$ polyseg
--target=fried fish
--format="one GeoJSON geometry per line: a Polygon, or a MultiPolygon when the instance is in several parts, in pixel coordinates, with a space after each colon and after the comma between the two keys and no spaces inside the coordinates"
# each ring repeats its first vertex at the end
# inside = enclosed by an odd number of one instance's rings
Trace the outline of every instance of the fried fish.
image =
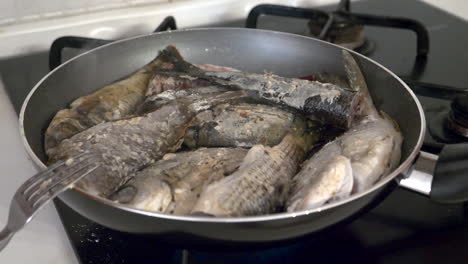
{"type": "Polygon", "coordinates": [[[167,154],[160,160],[146,168],[136,174],[136,176],[123,186],[114,194],[110,198],[115,201],[122,203],[127,204],[136,208],[145,210],[180,215],[186,215],[190,213],[204,187],[210,183],[219,180],[235,171],[239,166],[246,154],[248,150],[241,148],[201,148],[194,151],[180,152],[167,154]]]}

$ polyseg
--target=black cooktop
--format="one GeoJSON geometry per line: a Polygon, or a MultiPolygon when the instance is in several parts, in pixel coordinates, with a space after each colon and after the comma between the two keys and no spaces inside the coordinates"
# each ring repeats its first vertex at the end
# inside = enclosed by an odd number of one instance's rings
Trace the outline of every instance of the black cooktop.
{"type": "MultiPolygon", "coordinates": [[[[112,263],[181,263],[182,259],[191,263],[312,263],[322,264],[350,262],[391,264],[396,263],[468,263],[468,204],[441,205],[433,203],[427,198],[403,189],[397,189],[374,209],[358,218],[350,224],[340,225],[327,231],[284,245],[268,249],[243,251],[191,251],[187,254],[180,249],[170,247],[153,238],[143,237],[114,231],[87,220],[69,208],[60,201],[56,201],[56,206],[79,261],[84,264],[95,263],[103,264],[112,263]]],[[[463,34],[464,29],[468,28],[468,23],[445,12],[419,1],[397,0],[369,0],[352,3],[352,12],[378,15],[406,17],[417,20],[427,28],[430,38],[430,52],[422,62],[416,60],[416,38],[413,32],[405,30],[376,27],[365,27],[365,34],[374,46],[373,52],[367,55],[404,78],[416,91],[427,83],[433,83],[437,90],[440,84],[449,89],[464,89],[468,84],[465,74],[468,61],[465,50],[468,45],[468,35],[463,34]]],[[[303,34],[308,21],[274,16],[264,16],[259,19],[257,27],[303,34]]],[[[444,99],[418,95],[427,115],[428,123],[436,122],[441,113],[448,112],[450,101],[444,99]]],[[[28,90],[7,90],[17,109],[28,90]]],[[[441,143],[428,133],[425,144],[428,150],[437,150],[441,143]]],[[[14,87],[15,80],[10,79],[5,73],[12,69],[3,68],[0,63],[0,70],[7,88],[14,87]]],[[[240,21],[230,21],[217,26],[245,26],[245,20],[240,21]]],[[[321,10],[333,10],[335,6],[321,8],[321,10]]]]}
{"type": "MultiPolygon", "coordinates": [[[[336,227],[322,233],[311,236],[290,244],[269,249],[234,251],[189,251],[189,263],[231,264],[238,263],[302,263],[308,261],[319,264],[341,263],[345,261],[364,263],[375,263],[390,264],[397,263],[434,264],[438,263],[464,264],[468,262],[468,222],[466,218],[467,208],[462,205],[438,205],[426,198],[402,189],[398,189],[377,207],[350,224],[336,227]]],[[[85,219],[58,201],[57,208],[64,221],[66,229],[81,263],[133,263],[137,264],[156,263],[180,263],[185,256],[180,249],[173,248],[154,239],[113,231],[85,219]]]]}

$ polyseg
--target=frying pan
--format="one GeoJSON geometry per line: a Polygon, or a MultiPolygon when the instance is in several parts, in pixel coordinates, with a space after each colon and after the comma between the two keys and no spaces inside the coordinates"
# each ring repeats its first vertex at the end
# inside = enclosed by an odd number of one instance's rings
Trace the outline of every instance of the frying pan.
{"type": "MultiPolygon", "coordinates": [[[[461,201],[467,198],[467,180],[461,177],[466,171],[467,154],[461,158],[463,146],[441,153],[439,160],[449,159],[445,162],[439,162],[436,167],[443,167],[455,159],[460,170],[453,172],[442,180],[432,180],[431,170],[423,172],[413,170],[413,165],[419,155],[434,165],[437,157],[420,152],[425,131],[425,118],[419,101],[407,85],[393,73],[374,61],[350,50],[361,67],[376,106],[392,116],[399,124],[404,137],[401,162],[397,168],[367,191],[352,196],[346,199],[306,211],[247,217],[225,218],[213,218],[197,216],[175,216],[138,210],[89,194],[82,190],[72,189],[59,196],[66,204],[89,219],[113,229],[138,234],[153,235],[187,247],[198,244],[214,245],[276,242],[296,238],[319,231],[347,219],[367,206],[403,178],[406,186],[432,195],[434,199],[442,201],[461,201]],[[460,185],[454,191],[451,184],[460,185]]],[[[327,72],[345,75],[341,57],[341,47],[315,39],[292,34],[252,29],[228,28],[171,31],[136,37],[119,41],[97,48],[68,61],[45,76],[31,91],[23,104],[20,115],[20,129],[28,152],[37,167],[45,168],[46,157],[43,146],[43,135],[51,119],[58,110],[66,107],[75,98],[86,95],[135,71],[153,59],[158,51],[171,44],[175,45],[189,62],[200,64],[211,64],[227,66],[250,72],[262,73],[266,71],[289,77],[306,76],[316,72],[327,72]]]]}

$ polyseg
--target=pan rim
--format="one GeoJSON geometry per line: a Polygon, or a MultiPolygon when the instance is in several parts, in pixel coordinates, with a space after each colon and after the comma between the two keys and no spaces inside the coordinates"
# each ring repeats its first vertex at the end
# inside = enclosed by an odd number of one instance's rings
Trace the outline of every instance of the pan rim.
{"type": "Polygon", "coordinates": [[[29,92],[22,105],[19,116],[19,130],[26,151],[34,163],[42,169],[46,168],[45,164],[40,160],[31,148],[27,139],[24,127],[24,118],[28,103],[42,83],[61,68],[81,57],[101,49],[124,42],[151,37],[156,35],[175,34],[179,32],[208,31],[253,31],[265,34],[277,34],[284,35],[288,37],[303,38],[309,41],[314,41],[337,48],[342,50],[346,50],[355,56],[358,56],[376,65],[398,81],[408,92],[416,105],[419,113],[421,124],[418,139],[414,148],[405,160],[394,170],[366,191],[352,195],[348,198],[312,209],[294,212],[288,212],[276,213],[268,215],[236,217],[218,217],[214,218],[197,216],[180,216],[154,212],[133,208],[96,195],[91,194],[77,188],[72,188],[68,191],[73,191],[102,204],[123,210],[128,212],[146,216],[188,222],[221,223],[250,223],[277,220],[281,220],[289,218],[301,217],[328,210],[359,199],[383,187],[400,175],[404,174],[411,165],[419,153],[423,143],[424,136],[426,129],[426,121],[423,109],[417,97],[404,81],[391,71],[379,63],[367,57],[347,48],[342,47],[338,45],[310,37],[290,33],[260,29],[240,28],[229,27],[219,28],[214,28],[206,27],[204,28],[184,29],[154,33],[135,36],[115,41],[90,50],[79,55],[65,62],[44,76],[29,92]]]}

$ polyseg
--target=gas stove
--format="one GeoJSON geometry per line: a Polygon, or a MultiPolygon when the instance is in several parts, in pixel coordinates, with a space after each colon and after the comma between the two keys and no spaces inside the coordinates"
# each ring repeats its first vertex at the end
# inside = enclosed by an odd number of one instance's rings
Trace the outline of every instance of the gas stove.
{"type": "MultiPolygon", "coordinates": [[[[326,231],[266,249],[237,250],[232,248],[223,250],[188,251],[159,242],[156,238],[146,237],[114,231],[88,220],[57,200],[56,207],[80,263],[135,263],[295,263],[307,261],[318,263],[339,263],[346,261],[365,263],[468,263],[468,204],[441,205],[410,191],[398,188],[372,210],[348,223],[342,224],[326,231]]],[[[463,55],[468,42],[468,38],[460,33],[468,26],[467,22],[419,1],[393,0],[368,0],[355,2],[343,1],[339,4],[312,9],[269,5],[259,5],[251,9],[249,16],[239,20],[206,25],[216,27],[251,27],[288,32],[315,37],[354,49],[384,65],[405,80],[418,96],[423,106],[428,123],[428,132],[425,139],[423,150],[437,154],[445,144],[464,142],[467,130],[467,100],[461,96],[468,94],[465,66],[468,66],[468,57],[463,55]],[[399,18],[391,18],[396,12],[399,18]]],[[[50,69],[57,67],[64,59],[72,57],[84,51],[110,42],[105,40],[66,36],[59,38],[54,42],[48,55],[50,69]]],[[[4,81],[13,103],[18,109],[27,91],[8,90],[8,83],[19,80],[10,80],[5,74],[4,81]]],[[[166,18],[156,31],[177,29],[178,16],[166,18]]]]}

